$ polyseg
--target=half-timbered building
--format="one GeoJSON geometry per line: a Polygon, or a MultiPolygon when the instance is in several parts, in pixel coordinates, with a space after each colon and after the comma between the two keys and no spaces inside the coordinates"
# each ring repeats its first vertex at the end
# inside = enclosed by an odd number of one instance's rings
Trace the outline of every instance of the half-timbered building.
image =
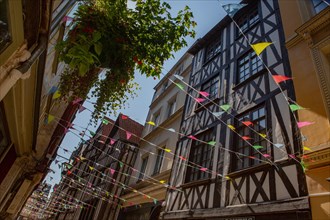
{"type": "Polygon", "coordinates": [[[162,214],[162,219],[311,219],[305,176],[299,157],[302,151],[300,137],[296,117],[289,107],[290,101],[295,99],[293,80],[274,81],[274,75],[286,80],[292,75],[287,54],[278,0],[256,0],[254,1],[244,1],[245,5],[232,17],[226,16],[188,51],[194,56],[191,73],[180,130],[184,134],[177,143],[176,156],[170,178],[172,189],[168,190],[165,210],[162,214]],[[251,46],[263,42],[272,42],[259,56],[251,46]]]}

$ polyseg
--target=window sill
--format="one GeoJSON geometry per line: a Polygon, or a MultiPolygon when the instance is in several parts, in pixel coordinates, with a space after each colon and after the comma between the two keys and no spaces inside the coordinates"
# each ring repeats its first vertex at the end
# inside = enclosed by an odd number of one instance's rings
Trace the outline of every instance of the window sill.
{"type": "Polygon", "coordinates": [[[247,84],[257,78],[266,73],[267,73],[267,71],[265,68],[261,70],[255,74],[251,75],[250,77],[243,81],[233,86],[232,90],[234,90],[238,89],[243,86],[247,84]]]}
{"type": "Polygon", "coordinates": [[[212,183],[214,180],[215,179],[208,178],[207,179],[197,180],[196,180],[182,184],[180,187],[184,189],[185,188],[189,188],[191,187],[203,185],[212,183]]]}
{"type": "Polygon", "coordinates": [[[231,178],[233,177],[242,176],[244,174],[250,173],[254,173],[258,171],[264,170],[268,167],[269,167],[273,166],[268,163],[263,163],[261,164],[260,164],[246,168],[245,168],[238,170],[232,172],[227,175],[227,176],[231,178]]]}

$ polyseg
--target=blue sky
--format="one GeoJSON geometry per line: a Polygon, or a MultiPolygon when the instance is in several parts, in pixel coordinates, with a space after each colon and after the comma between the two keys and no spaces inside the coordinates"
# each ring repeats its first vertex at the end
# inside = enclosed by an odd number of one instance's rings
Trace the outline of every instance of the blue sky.
{"type": "MultiPolygon", "coordinates": [[[[171,5],[173,13],[177,13],[180,9],[183,9],[187,4],[191,9],[194,15],[194,19],[197,23],[197,27],[195,28],[196,34],[196,39],[188,38],[187,39],[188,46],[175,53],[175,58],[167,61],[164,66],[164,74],[166,74],[166,70],[170,70],[175,63],[198,38],[202,37],[225,16],[225,11],[222,9],[221,4],[238,3],[238,0],[219,0],[221,1],[213,0],[165,0],[171,5]]],[[[137,73],[136,72],[135,81],[140,85],[141,89],[138,92],[138,97],[128,100],[128,107],[119,111],[137,121],[144,125],[154,91],[153,88],[159,81],[158,79],[148,78],[137,73]]],[[[73,151],[81,139],[69,132],[68,132],[63,141],[60,147],[73,151]]],[[[73,123],[80,126],[85,127],[88,125],[91,115],[89,111],[86,110],[81,113],[78,113],[73,123]]],[[[54,184],[60,181],[60,171],[57,164],[53,162],[50,168],[55,171],[56,174],[50,173],[46,179],[48,183],[54,184]],[[51,182],[49,176],[54,177],[51,182]]],[[[67,158],[70,158],[70,153],[66,153],[60,148],[57,153],[67,158]]],[[[93,108],[92,104],[85,102],[83,105],[89,109],[93,108]]],[[[97,127],[91,125],[88,129],[96,130],[97,127]]],[[[59,157],[56,158],[61,162],[65,162],[65,160],[59,157]]],[[[115,119],[116,117],[110,114],[109,117],[115,119]]]]}

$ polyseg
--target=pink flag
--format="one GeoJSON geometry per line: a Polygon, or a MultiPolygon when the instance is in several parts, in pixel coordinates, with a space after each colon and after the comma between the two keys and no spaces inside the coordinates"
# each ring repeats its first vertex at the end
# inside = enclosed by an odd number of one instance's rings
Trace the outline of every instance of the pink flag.
{"type": "Polygon", "coordinates": [[[71,103],[74,105],[82,101],[83,99],[78,97],[79,98],[77,98],[71,103]]]}
{"type": "Polygon", "coordinates": [[[130,139],[130,138],[132,135],[130,132],[126,131],[126,136],[127,140],[130,139]]]}
{"type": "Polygon", "coordinates": [[[299,128],[313,124],[315,123],[313,122],[309,122],[305,121],[307,122],[297,122],[298,128],[299,128]]]}
{"type": "Polygon", "coordinates": [[[195,98],[195,101],[199,103],[204,102],[206,100],[202,98],[195,98]]]}
{"type": "Polygon", "coordinates": [[[187,159],[185,157],[181,156],[179,156],[180,159],[186,161],[187,159]]]}
{"type": "Polygon", "coordinates": [[[199,94],[205,97],[209,96],[209,93],[204,91],[199,91],[199,94]]]}
{"type": "Polygon", "coordinates": [[[68,131],[68,128],[64,128],[64,133],[65,135],[68,131]]]}
{"type": "Polygon", "coordinates": [[[192,135],[189,135],[188,138],[195,140],[197,140],[197,138],[192,135]]]}
{"type": "Polygon", "coordinates": [[[264,157],[268,158],[272,157],[268,154],[263,154],[264,157]]]}
{"type": "Polygon", "coordinates": [[[289,154],[289,158],[290,157],[294,159],[296,158],[294,154],[289,154]]]}
{"type": "Polygon", "coordinates": [[[67,21],[71,21],[74,19],[72,17],[68,16],[64,16],[62,20],[62,21],[66,22],[67,21]]]}
{"type": "Polygon", "coordinates": [[[281,83],[279,82],[285,81],[291,79],[292,79],[292,78],[281,75],[273,75],[273,78],[276,83],[281,83]]]}
{"type": "Polygon", "coordinates": [[[115,142],[115,140],[111,138],[110,139],[110,143],[112,146],[115,142]]]}
{"type": "Polygon", "coordinates": [[[110,167],[110,172],[112,176],[115,172],[115,170],[111,168],[110,167]]]}
{"type": "Polygon", "coordinates": [[[86,108],[82,105],[81,105],[78,111],[79,113],[83,112],[86,108]]]}
{"type": "Polygon", "coordinates": [[[207,168],[202,167],[201,169],[200,167],[200,170],[205,172],[206,170],[207,172],[207,168]]]}
{"type": "Polygon", "coordinates": [[[122,119],[124,120],[128,119],[128,116],[124,115],[122,115],[122,119]]]}

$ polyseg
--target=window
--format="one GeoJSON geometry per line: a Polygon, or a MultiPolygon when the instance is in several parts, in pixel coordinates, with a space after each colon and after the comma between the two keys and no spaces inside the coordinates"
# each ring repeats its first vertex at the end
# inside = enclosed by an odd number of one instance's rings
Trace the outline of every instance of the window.
{"type": "Polygon", "coordinates": [[[168,87],[168,81],[165,81],[163,84],[162,91],[164,92],[168,87]]]}
{"type": "Polygon", "coordinates": [[[158,149],[157,151],[157,155],[156,160],[155,167],[153,175],[158,174],[160,172],[163,159],[164,154],[164,150],[162,149],[158,149]]]}
{"type": "Polygon", "coordinates": [[[218,40],[217,40],[210,44],[207,48],[206,54],[205,61],[206,62],[213,58],[214,56],[220,52],[221,48],[221,42],[219,38],[218,40]]]}
{"type": "Polygon", "coordinates": [[[148,156],[142,158],[142,162],[140,171],[138,179],[138,181],[142,180],[144,178],[146,170],[148,160],[148,156]]]}
{"type": "Polygon", "coordinates": [[[168,115],[166,116],[170,117],[173,113],[174,115],[174,113],[176,110],[176,99],[174,99],[168,102],[168,115]]]}
{"type": "Polygon", "coordinates": [[[330,5],[330,0],[312,0],[313,8],[314,6],[315,13],[319,13],[320,12],[327,7],[329,7],[330,5]]]}
{"type": "MultiPolygon", "coordinates": [[[[217,77],[215,77],[202,84],[201,89],[201,91],[209,93],[209,96],[207,98],[212,100],[218,97],[219,85],[219,78],[217,77]]],[[[201,98],[203,97],[202,95],[201,98]]]]}
{"type": "Polygon", "coordinates": [[[153,115],[155,116],[152,118],[154,118],[154,122],[156,126],[159,125],[160,121],[160,113],[159,112],[153,115]]]}
{"type": "Polygon", "coordinates": [[[258,22],[260,18],[258,12],[258,10],[255,10],[253,13],[246,15],[240,18],[238,22],[237,22],[239,27],[241,30],[240,32],[238,29],[238,36],[240,36],[242,34],[241,31],[244,32],[251,28],[252,26],[258,22]]]}
{"type": "MultiPolygon", "coordinates": [[[[190,161],[203,167],[204,168],[211,169],[212,164],[212,160],[213,148],[209,145],[205,143],[203,143],[199,141],[194,141],[191,148],[189,160],[190,161]]],[[[195,167],[187,167],[186,183],[187,182],[188,182],[210,178],[210,173],[202,171],[198,168],[194,166],[195,167]]],[[[214,140],[213,130],[209,130],[205,132],[204,132],[196,137],[196,138],[205,142],[208,142],[214,140]]]]}
{"type": "Polygon", "coordinates": [[[253,50],[238,60],[238,83],[242,82],[251,76],[257,73],[263,69],[264,67],[262,62],[253,50]]]}
{"type": "MultiPolygon", "coordinates": [[[[257,133],[266,134],[267,130],[266,125],[265,108],[264,106],[253,110],[245,114],[239,118],[238,126],[236,126],[236,131],[242,136],[246,136],[250,138],[249,142],[254,146],[256,145],[263,146],[263,148],[258,150],[263,154],[267,152],[267,143],[265,139],[264,139],[257,133]],[[255,130],[254,131],[246,126],[247,125],[242,124],[242,121],[250,121],[254,124],[249,126],[255,130]]],[[[233,155],[234,166],[234,170],[238,170],[250,167],[261,163],[261,161],[253,159],[254,157],[260,159],[264,159],[260,153],[249,145],[241,138],[234,136],[235,140],[234,141],[234,146],[236,146],[236,152],[249,156],[251,157],[237,155],[233,155]]]]}
{"type": "Polygon", "coordinates": [[[4,50],[10,43],[12,39],[11,33],[10,32],[10,28],[8,22],[9,22],[8,7],[8,1],[10,0],[0,0],[0,52],[4,50]]]}

